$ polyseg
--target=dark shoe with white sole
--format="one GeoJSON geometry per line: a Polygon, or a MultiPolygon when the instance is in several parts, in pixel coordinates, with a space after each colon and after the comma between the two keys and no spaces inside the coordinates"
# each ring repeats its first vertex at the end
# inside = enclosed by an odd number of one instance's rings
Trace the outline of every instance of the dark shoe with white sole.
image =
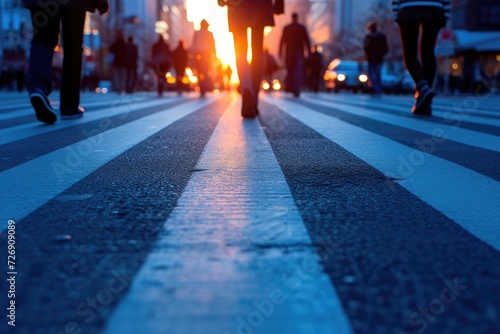
{"type": "Polygon", "coordinates": [[[47,95],[41,90],[38,89],[30,94],[30,101],[35,111],[37,119],[41,122],[48,124],[52,124],[56,122],[57,118],[55,111],[50,104],[47,95]]]}

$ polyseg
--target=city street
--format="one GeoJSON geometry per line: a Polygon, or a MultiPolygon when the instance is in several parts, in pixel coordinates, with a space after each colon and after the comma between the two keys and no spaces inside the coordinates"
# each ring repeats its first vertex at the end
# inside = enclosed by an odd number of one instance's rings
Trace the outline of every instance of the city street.
{"type": "MultiPolygon", "coordinates": [[[[81,104],[86,110],[83,119],[59,120],[52,126],[37,122],[26,93],[0,93],[0,246],[1,252],[0,333],[41,334],[137,334],[315,334],[500,333],[500,95],[462,96],[436,96],[431,117],[411,115],[412,95],[385,95],[379,98],[354,93],[303,93],[299,99],[283,92],[261,93],[258,118],[243,120],[240,114],[241,98],[236,92],[207,95],[203,100],[195,92],[179,96],[172,91],[160,98],[148,91],[129,95],[83,93],[81,104]]],[[[49,97],[58,109],[58,92],[49,97]]]]}

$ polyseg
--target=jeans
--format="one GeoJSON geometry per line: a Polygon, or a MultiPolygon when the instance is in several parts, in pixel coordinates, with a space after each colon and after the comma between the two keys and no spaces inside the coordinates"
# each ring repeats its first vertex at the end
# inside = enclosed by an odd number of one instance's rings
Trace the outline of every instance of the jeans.
{"type": "Polygon", "coordinates": [[[54,49],[57,45],[59,36],[60,26],[62,26],[62,40],[64,48],[64,55],[62,67],[61,87],[60,96],[60,107],[61,111],[77,111],[80,100],[82,57],[83,32],[85,17],[85,11],[69,8],[57,7],[55,15],[47,15],[42,7],[30,7],[34,33],[31,43],[31,48],[27,81],[28,92],[31,93],[38,89],[49,95],[52,90],[52,60],[54,53],[54,49]]]}
{"type": "Polygon", "coordinates": [[[382,67],[382,63],[376,62],[369,62],[368,65],[368,73],[370,80],[372,84],[373,94],[378,95],[382,93],[381,71],[382,67]]]}

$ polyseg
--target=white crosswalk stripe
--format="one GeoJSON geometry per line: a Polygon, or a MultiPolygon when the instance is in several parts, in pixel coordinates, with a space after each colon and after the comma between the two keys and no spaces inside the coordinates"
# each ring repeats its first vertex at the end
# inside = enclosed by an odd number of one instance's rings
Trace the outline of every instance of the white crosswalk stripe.
{"type": "MultiPolygon", "coordinates": [[[[449,139],[458,142],[495,151],[500,152],[500,136],[496,136],[466,129],[461,128],[450,123],[449,125],[432,123],[425,120],[417,119],[410,119],[377,111],[376,108],[369,109],[345,104],[333,104],[336,109],[356,115],[413,130],[432,135],[449,139]]],[[[305,100],[321,106],[332,107],[332,103],[310,98],[305,100]]],[[[500,121],[489,121],[489,125],[496,125],[500,126],[500,121]]]]}
{"type": "MultiPolygon", "coordinates": [[[[231,334],[236,333],[339,334],[357,332],[346,312],[348,308],[340,297],[341,291],[327,274],[313,242],[278,159],[259,119],[243,121],[239,113],[240,98],[234,95],[204,149],[189,180],[151,250],[119,304],[109,313],[103,334],[149,333],[153,334],[202,333],[231,334]]],[[[477,126],[477,130],[415,118],[404,117],[399,112],[407,112],[408,97],[387,97],[373,101],[364,97],[354,100],[352,96],[324,94],[304,94],[301,100],[294,101],[281,94],[262,94],[262,101],[272,105],[382,173],[393,186],[395,182],[422,201],[452,220],[466,231],[495,250],[500,252],[500,182],[461,165],[403,144],[307,106],[311,104],[326,109],[331,108],[363,119],[435,136],[435,146],[446,140],[491,151],[492,156],[500,151],[500,134],[483,133],[480,129],[500,127],[500,113],[495,112],[495,102],[485,99],[488,110],[472,110],[462,120],[477,126]]],[[[125,100],[107,96],[97,101],[89,95],[86,106],[99,108],[108,104],[108,108],[86,114],[82,119],[42,127],[35,121],[0,129],[0,146],[74,126],[176,102],[183,103],[115,127],[96,129],[85,139],[55,150],[1,172],[0,217],[20,221],[54,198],[128,150],[189,115],[215,102],[222,101],[228,95],[222,94],[192,101],[172,95],[167,99],[151,99],[145,95],[121,105],[125,100]]],[[[26,97],[19,95],[9,100],[16,109],[0,108],[0,123],[33,114],[26,97]]],[[[457,98],[436,99],[435,115],[443,118],[457,98]]],[[[0,232],[6,231],[6,224],[0,224],[0,232]]]]}
{"type": "MultiPolygon", "coordinates": [[[[497,221],[500,216],[500,183],[456,164],[404,145],[337,119],[296,104],[279,99],[266,97],[265,100],[280,107],[284,111],[339,145],[388,176],[432,206],[452,219],[474,235],[492,246],[500,251],[500,228],[497,221]],[[379,153],[382,148],[385,154],[379,153]]],[[[422,123],[414,120],[413,128],[422,132],[422,123]]],[[[404,124],[402,117],[393,117],[393,124],[404,124]]],[[[352,107],[344,109],[353,113],[360,110],[352,107]]],[[[465,140],[460,141],[477,147],[477,143],[465,140]]],[[[384,120],[392,118],[385,115],[384,120]]],[[[426,133],[431,133],[425,128],[426,133]]]]}
{"type": "Polygon", "coordinates": [[[350,327],[337,297],[311,248],[311,241],[292,198],[289,188],[263,132],[257,121],[242,122],[238,107],[233,103],[218,124],[196,167],[200,172],[193,175],[177,205],[164,226],[164,232],[139,274],[126,298],[115,313],[105,334],[142,332],[161,334],[167,327],[172,334],[193,333],[249,333],[256,328],[263,333],[282,331],[288,333],[351,333],[350,327]],[[283,275],[296,264],[306,262],[314,268],[303,277],[299,290],[293,290],[283,275]],[[254,246],[268,244],[291,247],[292,251],[276,253],[276,250],[258,251],[254,246]],[[166,300],[162,292],[174,288],[176,293],[166,300]],[[192,313],[202,315],[205,320],[191,321],[192,313]],[[162,268],[177,268],[166,275],[162,268]],[[203,296],[201,300],[192,296],[203,296]],[[223,289],[225,294],[218,294],[223,289]]]}
{"type": "MultiPolygon", "coordinates": [[[[0,209],[0,216],[20,220],[37,208],[42,205],[104,164],[133,146],[183,117],[201,108],[211,102],[214,98],[203,100],[198,100],[151,115],[128,124],[105,131],[95,129],[96,134],[72,145],[50,153],[16,167],[0,173],[0,183],[9,192],[3,192],[2,205],[0,209]]],[[[101,114],[94,117],[85,117],[85,121],[101,118],[101,114]]],[[[114,114],[125,111],[120,107],[115,111],[110,111],[114,114]]],[[[60,126],[62,127],[69,126],[69,122],[60,126]]],[[[7,227],[3,224],[0,231],[7,227]]],[[[28,131],[24,136],[29,136],[28,131]]],[[[10,138],[1,137],[6,140],[10,138]]]]}

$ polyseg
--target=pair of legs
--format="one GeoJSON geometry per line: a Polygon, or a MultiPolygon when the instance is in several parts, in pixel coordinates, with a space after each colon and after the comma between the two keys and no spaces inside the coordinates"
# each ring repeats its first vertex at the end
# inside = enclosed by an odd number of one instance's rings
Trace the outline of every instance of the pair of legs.
{"type": "Polygon", "coordinates": [[[434,51],[436,39],[440,30],[444,22],[437,20],[398,20],[402,41],[404,58],[406,67],[416,84],[425,80],[430,88],[432,87],[436,72],[436,59],[434,51]],[[421,31],[421,38],[419,44],[420,29],[421,31]],[[419,51],[420,46],[420,60],[418,59],[419,51]]]}
{"type": "Polygon", "coordinates": [[[34,34],[31,44],[31,49],[29,67],[27,78],[27,87],[30,94],[38,90],[42,91],[44,94],[49,95],[52,90],[52,61],[54,50],[58,43],[60,28],[62,25],[62,41],[64,49],[64,56],[62,68],[61,88],[60,97],[60,108],[62,113],[70,113],[78,110],[80,98],[82,56],[83,32],[85,17],[85,11],[61,7],[57,7],[55,13],[47,14],[42,6],[30,8],[34,32],[34,34]]]}
{"type": "Polygon", "coordinates": [[[304,70],[304,64],[305,60],[303,52],[287,52],[286,57],[287,79],[286,77],[287,90],[293,93],[297,98],[300,94],[300,90],[302,86],[303,82],[304,70]]]}
{"type": "Polygon", "coordinates": [[[251,27],[251,34],[252,59],[250,64],[247,60],[248,43],[247,34],[247,28],[237,29],[233,30],[233,35],[235,47],[236,62],[241,91],[243,93],[247,90],[249,91],[255,108],[258,106],[258,94],[259,92],[263,74],[263,49],[264,27],[251,27]]]}

